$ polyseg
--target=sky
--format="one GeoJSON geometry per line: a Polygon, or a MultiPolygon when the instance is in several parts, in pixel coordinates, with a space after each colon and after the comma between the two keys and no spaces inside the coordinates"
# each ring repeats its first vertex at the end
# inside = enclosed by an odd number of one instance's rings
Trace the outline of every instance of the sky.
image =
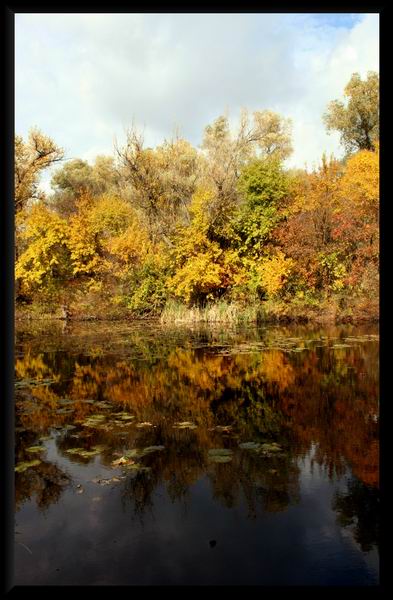
{"type": "MultiPolygon", "coordinates": [[[[66,158],[81,158],[90,162],[99,154],[113,155],[114,141],[124,142],[126,129],[134,123],[144,134],[146,145],[155,147],[178,130],[180,135],[195,145],[201,144],[204,127],[225,112],[234,128],[243,106],[251,111],[270,109],[292,119],[294,153],[287,161],[287,167],[311,168],[319,163],[323,152],[339,157],[343,155],[338,132],[328,135],[321,118],[331,100],[343,97],[344,88],[354,71],[365,77],[370,70],[379,71],[379,14],[326,14],[296,13],[280,14],[202,14],[148,14],[144,13],[108,14],[38,14],[20,13],[15,15],[15,133],[26,137],[30,128],[37,127],[64,149],[66,158]]],[[[49,172],[43,180],[43,188],[49,190],[49,172]]]]}

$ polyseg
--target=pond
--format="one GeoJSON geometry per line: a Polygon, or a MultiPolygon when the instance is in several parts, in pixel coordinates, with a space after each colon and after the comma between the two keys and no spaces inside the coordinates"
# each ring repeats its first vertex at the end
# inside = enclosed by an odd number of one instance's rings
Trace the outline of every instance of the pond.
{"type": "Polygon", "coordinates": [[[17,325],[15,353],[15,585],[32,585],[375,585],[379,583],[378,527],[379,517],[379,333],[376,325],[322,327],[318,326],[186,327],[167,328],[153,323],[54,323],[44,326],[17,325]]]}

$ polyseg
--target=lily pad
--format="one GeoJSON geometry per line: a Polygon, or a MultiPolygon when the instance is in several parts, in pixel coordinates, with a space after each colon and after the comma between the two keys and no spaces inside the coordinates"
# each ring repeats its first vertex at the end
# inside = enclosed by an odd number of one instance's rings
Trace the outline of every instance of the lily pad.
{"type": "Polygon", "coordinates": [[[151,467],[147,467],[138,463],[130,463],[122,466],[128,470],[140,472],[147,472],[151,471],[151,467]]]}
{"type": "Polygon", "coordinates": [[[18,463],[15,467],[15,472],[23,472],[29,468],[39,465],[41,462],[39,459],[35,459],[31,461],[26,461],[18,463]]]}
{"type": "Polygon", "coordinates": [[[275,442],[271,442],[273,443],[263,443],[261,446],[261,450],[264,452],[273,452],[273,453],[277,452],[281,452],[282,450],[281,446],[275,442]]]}
{"type": "Polygon", "coordinates": [[[81,454],[79,453],[83,451],[86,449],[79,447],[75,448],[71,448],[66,450],[67,453],[72,454],[81,454]]]}
{"type": "Polygon", "coordinates": [[[233,455],[233,450],[229,449],[217,448],[219,449],[210,449],[208,452],[209,456],[214,456],[218,455],[229,456],[233,455]]]}
{"type": "Polygon", "coordinates": [[[104,445],[96,445],[92,446],[92,449],[99,453],[103,452],[106,448],[106,446],[104,445]]]}
{"type": "Polygon", "coordinates": [[[349,348],[352,346],[349,344],[335,344],[331,347],[336,348],[349,348]]]}
{"type": "Polygon", "coordinates": [[[185,421],[186,422],[182,422],[174,423],[176,424],[172,427],[179,429],[196,429],[197,427],[194,423],[185,421]]]}
{"type": "Polygon", "coordinates": [[[246,442],[239,444],[239,446],[242,449],[254,450],[258,450],[261,448],[261,444],[256,442],[246,442]]]}
{"type": "Polygon", "coordinates": [[[231,462],[232,458],[232,456],[216,455],[211,455],[213,456],[209,456],[209,461],[217,463],[226,463],[231,462]]]}
{"type": "Polygon", "coordinates": [[[111,462],[112,466],[116,466],[132,464],[135,462],[130,458],[128,458],[124,456],[123,456],[111,462]]]}
{"type": "Polygon", "coordinates": [[[101,453],[100,452],[99,450],[84,450],[80,452],[79,451],[79,455],[85,458],[89,458],[97,455],[101,453]]]}
{"type": "Polygon", "coordinates": [[[38,453],[44,451],[46,451],[46,448],[42,446],[32,446],[28,448],[27,447],[27,452],[34,453],[38,453]]]}
{"type": "Polygon", "coordinates": [[[208,457],[209,461],[210,461],[218,463],[224,463],[232,461],[233,451],[229,449],[210,449],[208,452],[208,457]]]}
{"type": "Polygon", "coordinates": [[[152,446],[144,448],[143,451],[144,454],[149,454],[153,452],[160,451],[165,449],[165,447],[161,445],[156,445],[158,446],[152,446]]]}
{"type": "Polygon", "coordinates": [[[128,458],[138,458],[142,456],[143,456],[143,449],[136,448],[132,448],[134,449],[129,450],[124,453],[124,456],[128,458]]]}
{"type": "Polygon", "coordinates": [[[102,485],[108,485],[111,483],[111,479],[102,479],[98,477],[94,477],[91,481],[93,483],[99,484],[102,485]]]}
{"type": "Polygon", "coordinates": [[[99,401],[95,403],[98,407],[106,409],[112,407],[112,405],[104,401],[99,401]]]}

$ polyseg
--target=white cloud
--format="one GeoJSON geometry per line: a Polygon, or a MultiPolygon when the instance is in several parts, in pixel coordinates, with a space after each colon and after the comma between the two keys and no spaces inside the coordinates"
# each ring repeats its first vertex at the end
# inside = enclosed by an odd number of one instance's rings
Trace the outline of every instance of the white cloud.
{"type": "Polygon", "coordinates": [[[318,161],[323,151],[339,153],[338,136],[327,136],[321,120],[328,101],[342,96],[343,89],[353,72],[358,71],[363,75],[369,70],[378,70],[378,15],[347,15],[346,19],[314,15],[254,14],[16,14],[16,131],[24,136],[34,124],[65,148],[68,156],[92,159],[96,154],[112,153],[114,135],[124,140],[124,130],[134,121],[145,130],[146,143],[153,146],[172,134],[175,125],[194,144],[200,143],[204,126],[227,109],[232,118],[238,116],[241,106],[254,110],[269,108],[293,119],[295,152],[289,164],[300,166],[318,161]]]}

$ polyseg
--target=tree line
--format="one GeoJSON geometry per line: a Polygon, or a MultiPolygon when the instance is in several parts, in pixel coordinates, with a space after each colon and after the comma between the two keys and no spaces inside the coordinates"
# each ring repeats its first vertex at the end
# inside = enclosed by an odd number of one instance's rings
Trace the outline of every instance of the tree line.
{"type": "Polygon", "coordinates": [[[236,131],[231,130],[228,117],[222,115],[205,128],[201,146],[197,148],[177,135],[152,149],[144,144],[143,134],[134,127],[127,131],[125,145],[115,145],[113,156],[97,156],[93,164],[80,159],[64,161],[64,151],[38,129],[32,129],[26,141],[19,135],[15,139],[16,306],[49,306],[51,311],[66,303],[76,315],[82,305],[117,314],[158,315],[177,303],[190,308],[220,303],[241,308],[253,305],[266,315],[285,316],[315,314],[335,307],[335,315],[355,316],[361,314],[378,315],[379,267],[379,76],[371,71],[364,80],[355,72],[344,90],[344,101],[336,100],[329,104],[323,118],[328,131],[339,131],[346,155],[341,160],[323,155],[319,166],[310,171],[286,168],[285,162],[292,152],[291,121],[268,109],[251,113],[243,108],[236,131]],[[38,187],[43,170],[60,163],[51,180],[52,194],[44,194],[38,187]]]}

